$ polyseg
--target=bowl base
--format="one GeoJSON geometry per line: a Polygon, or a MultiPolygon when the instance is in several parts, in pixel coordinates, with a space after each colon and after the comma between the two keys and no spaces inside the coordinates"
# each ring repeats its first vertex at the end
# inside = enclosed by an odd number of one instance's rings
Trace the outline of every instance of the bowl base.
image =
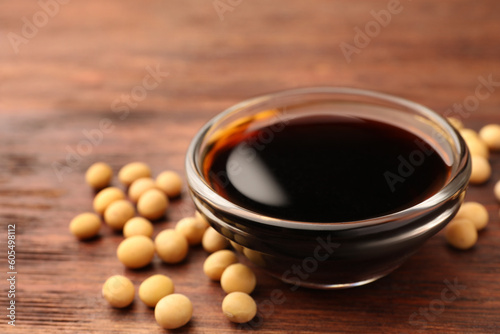
{"type": "MultiPolygon", "coordinates": [[[[368,284],[373,282],[387,275],[388,273],[371,278],[362,281],[347,283],[340,283],[328,284],[324,283],[304,282],[299,282],[299,286],[304,288],[317,289],[329,290],[344,289],[352,288],[368,284]]],[[[297,281],[291,280],[287,280],[277,276],[270,274],[277,278],[286,283],[290,284],[297,285],[297,281]]]]}

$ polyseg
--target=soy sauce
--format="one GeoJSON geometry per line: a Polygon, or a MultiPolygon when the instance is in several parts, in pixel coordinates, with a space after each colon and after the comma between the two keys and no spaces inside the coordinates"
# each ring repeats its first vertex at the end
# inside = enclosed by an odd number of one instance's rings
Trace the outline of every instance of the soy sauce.
{"type": "Polygon", "coordinates": [[[205,179],[216,192],[231,202],[248,210],[267,216],[295,221],[318,222],[346,222],[377,217],[408,208],[432,196],[444,185],[451,169],[439,153],[426,140],[403,128],[376,120],[355,117],[328,115],[316,115],[291,118],[285,121],[256,128],[251,126],[240,126],[229,130],[207,149],[204,156],[203,171],[205,179]]]}

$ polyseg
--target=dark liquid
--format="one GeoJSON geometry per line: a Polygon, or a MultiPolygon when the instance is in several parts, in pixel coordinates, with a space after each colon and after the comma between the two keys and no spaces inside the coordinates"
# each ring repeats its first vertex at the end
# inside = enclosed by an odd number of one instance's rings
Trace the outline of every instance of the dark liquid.
{"type": "Polygon", "coordinates": [[[349,117],[331,116],[309,116],[291,119],[286,122],[252,130],[243,127],[218,140],[206,153],[203,166],[205,177],[216,192],[230,201],[251,211],[272,217],[298,221],[323,222],[343,222],[371,218],[395,212],[412,206],[432,196],[443,186],[448,176],[449,168],[439,153],[420,137],[399,127],[376,121],[349,117]]]}

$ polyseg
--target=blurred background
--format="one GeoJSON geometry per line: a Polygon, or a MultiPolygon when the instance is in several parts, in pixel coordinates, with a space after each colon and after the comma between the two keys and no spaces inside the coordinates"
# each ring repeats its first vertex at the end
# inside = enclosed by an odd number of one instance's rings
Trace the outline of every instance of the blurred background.
{"type": "MultiPolygon", "coordinates": [[[[207,117],[242,99],[267,92],[296,87],[316,85],[338,85],[374,89],[410,98],[441,111],[474,92],[478,75],[498,74],[500,51],[498,36],[500,29],[500,4],[496,1],[397,1],[387,26],[368,25],[373,37],[347,60],[340,45],[345,43],[355,47],[356,27],[364,32],[366,24],[375,19],[371,12],[388,11],[389,1],[336,1],[194,0],[98,1],[42,0],[38,2],[0,1],[0,109],[6,111],[49,110],[55,112],[107,112],[113,99],[127,93],[142,80],[147,66],[158,67],[171,74],[161,86],[150,92],[137,110],[157,111],[170,114],[205,113],[207,117]],[[32,23],[35,29],[23,29],[27,22],[32,23]]],[[[494,106],[493,101],[486,101],[477,112],[494,106]]]]}

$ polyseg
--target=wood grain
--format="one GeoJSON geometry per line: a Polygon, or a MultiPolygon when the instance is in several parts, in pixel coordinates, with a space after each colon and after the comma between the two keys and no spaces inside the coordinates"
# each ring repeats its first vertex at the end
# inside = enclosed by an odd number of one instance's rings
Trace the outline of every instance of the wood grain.
{"type": "MultiPolygon", "coordinates": [[[[22,35],[23,17],[30,21],[41,10],[37,2],[0,1],[0,232],[1,314],[1,333],[165,333],[154,322],[153,312],[138,300],[126,310],[111,309],[99,295],[103,281],[112,274],[125,274],[137,285],[151,273],[163,273],[173,277],[177,292],[187,294],[194,303],[194,316],[190,324],[173,333],[231,333],[247,331],[227,321],[219,310],[224,292],[202,275],[202,264],[207,255],[199,248],[192,249],[186,262],[172,267],[157,260],[148,268],[133,271],[124,269],[114,255],[122,237],[103,227],[100,238],[89,242],[78,242],[68,233],[68,222],[78,213],[90,210],[94,193],[84,184],[84,171],[94,161],[107,161],[116,172],[125,163],[137,160],[148,162],[156,173],[168,168],[183,172],[184,155],[191,138],[206,120],[233,104],[251,96],[294,87],[328,85],[373,89],[409,98],[442,113],[474,96],[479,76],[500,82],[500,43],[500,1],[401,1],[401,12],[391,16],[391,21],[347,62],[339,46],[342,42],[354,44],[355,28],[363,29],[373,18],[370,11],[387,10],[388,1],[241,1],[220,20],[212,1],[95,1],[74,1],[59,5],[58,12],[15,52],[9,40],[9,33],[22,35]],[[16,327],[7,325],[7,227],[16,224],[16,327]],[[148,67],[167,73],[153,90],[141,90],[148,67]],[[103,119],[108,119],[108,131],[95,136],[103,119]],[[62,175],[54,171],[54,163],[67,167],[62,175]],[[130,93],[137,98],[128,105],[123,101],[130,93]],[[90,133],[97,144],[84,146],[90,133]],[[70,152],[83,152],[77,159],[70,152]]],[[[473,250],[461,253],[446,246],[442,233],[433,238],[403,266],[388,277],[363,287],[340,291],[291,290],[289,286],[258,272],[259,284],[253,296],[261,306],[263,321],[253,327],[263,333],[500,333],[499,207],[492,194],[493,183],[500,178],[500,153],[492,154],[493,178],[483,186],[470,188],[466,199],[484,202],[492,219],[473,250]],[[436,306],[446,281],[456,280],[467,287],[440,311],[412,325],[410,315],[436,306]],[[284,302],[268,304],[275,289],[283,292],[284,302]]],[[[489,122],[500,123],[500,89],[498,85],[463,118],[468,127],[476,129],[489,122]]],[[[174,225],[177,220],[193,213],[193,205],[185,190],[181,199],[173,202],[166,219],[155,224],[155,232],[174,225]]]]}

